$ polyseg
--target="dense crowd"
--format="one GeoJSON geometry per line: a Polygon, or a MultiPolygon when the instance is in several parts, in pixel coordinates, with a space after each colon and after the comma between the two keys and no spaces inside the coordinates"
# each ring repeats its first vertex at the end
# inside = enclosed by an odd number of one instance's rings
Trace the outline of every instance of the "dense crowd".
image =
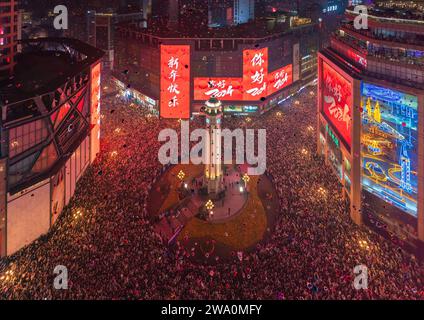
{"type": "Polygon", "coordinates": [[[245,126],[255,128],[267,128],[267,173],[274,183],[280,202],[280,210],[275,230],[270,238],[257,245],[257,250],[244,254],[243,259],[222,260],[212,265],[197,263],[188,258],[181,246],[174,250],[163,244],[148,217],[146,199],[155,181],[164,169],[157,159],[158,150],[161,145],[157,138],[161,128],[179,128],[179,121],[159,119],[151,116],[140,107],[123,102],[113,95],[103,99],[102,132],[102,152],[78,183],[76,194],[59,218],[51,232],[7,259],[0,260],[0,277],[6,275],[0,282],[0,297],[6,299],[423,299],[424,267],[415,258],[379,236],[354,224],[349,217],[339,183],[316,153],[316,99],[306,91],[298,97],[300,105],[290,100],[280,107],[248,122],[243,118],[227,121],[230,127],[245,126]],[[67,266],[70,286],[67,290],[57,290],[53,288],[54,268],[58,265],[67,266]],[[368,290],[356,290],[353,285],[355,275],[353,270],[356,265],[365,265],[368,269],[368,290]]]}

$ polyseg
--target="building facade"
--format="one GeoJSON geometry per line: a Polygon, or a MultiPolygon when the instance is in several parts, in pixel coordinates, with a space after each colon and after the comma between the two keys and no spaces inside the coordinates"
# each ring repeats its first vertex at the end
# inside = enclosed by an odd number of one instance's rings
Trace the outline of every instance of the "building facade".
{"type": "Polygon", "coordinates": [[[198,113],[204,102],[214,95],[223,103],[225,114],[262,114],[296,91],[303,85],[315,79],[318,42],[315,32],[316,26],[295,17],[284,17],[285,26],[279,28],[277,19],[265,21],[259,30],[255,24],[230,28],[219,28],[210,33],[194,36],[189,33],[156,32],[127,25],[118,27],[116,65],[114,75],[123,95],[133,96],[147,107],[156,108],[162,117],[170,118],[188,118],[193,113],[198,113]]]}
{"type": "Polygon", "coordinates": [[[25,42],[23,52],[17,57],[18,61],[9,85],[0,87],[1,118],[0,125],[1,148],[0,154],[0,256],[12,254],[48,231],[54,224],[62,210],[69,202],[75,190],[75,185],[90,163],[94,161],[99,150],[100,142],[100,79],[101,67],[100,62],[103,52],[77,40],[57,39],[44,38],[25,42]],[[33,83],[38,83],[35,89],[33,83]]]}
{"type": "Polygon", "coordinates": [[[12,72],[15,65],[16,65],[16,61],[15,57],[17,53],[18,49],[18,45],[17,41],[19,32],[19,13],[17,1],[13,0],[5,1],[1,0],[0,3],[0,78],[9,76],[12,72]]]}
{"type": "Polygon", "coordinates": [[[350,202],[350,213],[353,220],[359,224],[363,223],[411,248],[421,248],[424,237],[424,101],[424,23],[420,16],[411,15],[407,20],[401,13],[379,9],[368,9],[368,29],[355,29],[353,22],[357,16],[351,8],[346,11],[347,22],[331,37],[331,46],[319,53],[318,64],[319,79],[318,98],[318,150],[334,170],[343,186],[344,193],[350,202]]]}

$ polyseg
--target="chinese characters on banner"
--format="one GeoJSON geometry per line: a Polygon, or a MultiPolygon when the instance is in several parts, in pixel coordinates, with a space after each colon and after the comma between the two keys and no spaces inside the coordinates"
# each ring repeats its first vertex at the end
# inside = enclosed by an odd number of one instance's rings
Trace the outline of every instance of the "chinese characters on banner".
{"type": "Polygon", "coordinates": [[[367,66],[367,59],[364,57],[356,53],[351,49],[348,50],[348,55],[352,60],[366,68],[367,66]]]}
{"type": "Polygon", "coordinates": [[[327,118],[350,147],[351,144],[352,106],[352,94],[353,88],[352,83],[344,78],[326,63],[323,63],[323,77],[322,81],[323,93],[323,111],[327,118]]]}
{"type": "Polygon", "coordinates": [[[290,64],[275,71],[269,74],[268,81],[268,95],[271,95],[280,90],[293,83],[293,69],[292,64],[290,64]]]}
{"type": "Polygon", "coordinates": [[[263,49],[251,50],[243,50],[243,84],[244,94],[243,96],[244,100],[259,100],[263,97],[267,96],[268,67],[268,48],[261,48],[263,49]]]}
{"type": "Polygon", "coordinates": [[[223,101],[232,101],[243,100],[243,93],[242,78],[194,78],[194,100],[207,100],[213,96],[223,101]]]}
{"type": "MultiPolygon", "coordinates": [[[[194,78],[194,100],[206,100],[213,96],[218,98],[223,101],[240,101],[247,100],[244,98],[248,97],[248,100],[252,100],[251,96],[244,94],[244,83],[242,78],[194,78]]],[[[290,64],[268,74],[268,77],[262,82],[266,82],[267,88],[266,92],[258,97],[255,97],[253,100],[257,100],[263,97],[271,95],[293,83],[293,66],[290,64]]]]}
{"type": "Polygon", "coordinates": [[[99,63],[92,68],[91,73],[91,106],[90,111],[91,117],[90,121],[92,129],[91,132],[91,161],[95,160],[96,156],[100,151],[100,98],[100,84],[101,68],[101,64],[99,63]]]}
{"type": "Polygon", "coordinates": [[[160,113],[162,118],[181,119],[188,119],[190,116],[190,46],[186,45],[161,45],[161,83],[160,106],[160,113]]]}

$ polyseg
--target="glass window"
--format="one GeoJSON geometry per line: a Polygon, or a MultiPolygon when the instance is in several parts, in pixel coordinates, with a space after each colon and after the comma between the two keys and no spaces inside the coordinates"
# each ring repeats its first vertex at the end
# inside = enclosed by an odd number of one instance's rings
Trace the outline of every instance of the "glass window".
{"type": "Polygon", "coordinates": [[[23,125],[15,128],[10,129],[9,134],[9,142],[10,140],[9,153],[11,158],[27,150],[41,142],[47,137],[48,132],[43,119],[41,119],[36,121],[29,123],[23,125]]]}

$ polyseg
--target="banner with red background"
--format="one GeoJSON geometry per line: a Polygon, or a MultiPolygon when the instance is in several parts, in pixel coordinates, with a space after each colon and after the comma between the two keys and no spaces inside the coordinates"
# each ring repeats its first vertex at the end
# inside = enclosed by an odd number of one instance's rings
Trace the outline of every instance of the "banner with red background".
{"type": "Polygon", "coordinates": [[[190,46],[186,45],[161,45],[161,73],[160,112],[161,117],[173,119],[188,119],[190,116],[190,46]]]}
{"type": "Polygon", "coordinates": [[[243,86],[241,78],[194,78],[194,100],[207,100],[213,96],[223,101],[238,101],[243,100],[243,86]]]}
{"type": "Polygon", "coordinates": [[[323,100],[322,106],[323,112],[336,130],[350,147],[351,144],[352,107],[352,96],[353,86],[351,82],[346,79],[324,61],[323,66],[322,80],[323,100]]]}
{"type": "Polygon", "coordinates": [[[293,78],[293,68],[292,64],[285,66],[269,74],[268,81],[268,95],[271,95],[280,90],[291,84],[292,84],[293,78]]]}
{"type": "Polygon", "coordinates": [[[244,92],[243,99],[251,101],[255,100],[259,100],[263,97],[267,96],[268,67],[268,48],[263,48],[261,49],[249,49],[243,51],[243,86],[244,92]]]}

